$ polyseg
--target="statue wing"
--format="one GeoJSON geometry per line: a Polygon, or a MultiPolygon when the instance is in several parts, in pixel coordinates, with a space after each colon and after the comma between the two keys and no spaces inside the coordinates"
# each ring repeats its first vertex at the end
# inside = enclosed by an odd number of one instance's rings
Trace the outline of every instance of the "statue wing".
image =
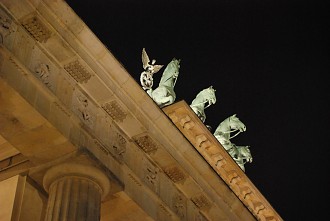
{"type": "Polygon", "coordinates": [[[146,69],[149,64],[150,61],[148,56],[145,50],[145,48],[143,48],[142,53],[142,58],[143,68],[146,69]]]}
{"type": "Polygon", "coordinates": [[[154,73],[156,73],[165,65],[154,65],[154,73]]]}

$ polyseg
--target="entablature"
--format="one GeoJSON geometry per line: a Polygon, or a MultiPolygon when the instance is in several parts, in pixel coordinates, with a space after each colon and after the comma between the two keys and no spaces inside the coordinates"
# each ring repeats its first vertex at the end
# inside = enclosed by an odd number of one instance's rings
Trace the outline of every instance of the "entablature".
{"type": "MultiPolygon", "coordinates": [[[[213,168],[216,162],[216,168],[222,168],[226,159],[220,154],[216,160],[211,161],[191,145],[189,136],[185,133],[200,128],[203,133],[194,135],[195,146],[206,149],[211,141],[212,150],[219,147],[198,123],[194,117],[186,114],[190,118],[183,123],[185,129],[181,130],[178,122],[185,121],[175,110],[168,114],[168,108],[163,109],[170,119],[163,112],[148,96],[102,43],[64,1],[26,1],[3,1],[0,5],[1,13],[6,15],[15,25],[15,30],[2,36],[3,40],[0,50],[0,76],[23,97],[47,120],[76,147],[87,149],[125,185],[124,190],[134,200],[155,220],[243,220],[254,220],[270,209],[269,205],[264,203],[261,207],[255,203],[253,197],[249,202],[243,199],[255,195],[238,185],[245,176],[238,171],[230,174],[229,184],[223,175],[213,168]],[[45,30],[45,37],[33,33],[28,22],[39,22],[38,29],[45,30]],[[19,5],[20,8],[24,6],[24,10],[19,10],[14,7],[19,5]],[[245,206],[249,208],[253,215],[249,211],[245,206]]],[[[236,171],[236,166],[228,172],[236,171]]]]}

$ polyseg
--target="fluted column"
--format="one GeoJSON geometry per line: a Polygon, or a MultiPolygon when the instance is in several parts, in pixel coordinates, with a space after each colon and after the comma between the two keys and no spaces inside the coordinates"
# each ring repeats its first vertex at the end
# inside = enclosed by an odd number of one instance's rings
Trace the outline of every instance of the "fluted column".
{"type": "Polygon", "coordinates": [[[65,163],[54,167],[48,170],[44,177],[44,186],[49,195],[45,221],[100,221],[100,209],[101,199],[109,192],[110,184],[107,177],[99,170],[94,167],[76,164],[65,163]]]}

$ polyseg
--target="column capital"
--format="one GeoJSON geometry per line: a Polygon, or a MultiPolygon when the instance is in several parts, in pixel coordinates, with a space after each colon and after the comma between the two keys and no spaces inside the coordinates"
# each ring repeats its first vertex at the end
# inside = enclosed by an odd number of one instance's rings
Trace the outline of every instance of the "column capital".
{"type": "Polygon", "coordinates": [[[87,179],[96,183],[101,189],[101,196],[102,200],[109,192],[110,188],[110,183],[108,178],[102,171],[95,167],[87,165],[84,165],[76,163],[63,163],[58,165],[57,165],[49,169],[44,176],[43,180],[43,184],[46,191],[48,192],[50,187],[53,182],[62,178],[67,177],[78,177],[87,179]]]}

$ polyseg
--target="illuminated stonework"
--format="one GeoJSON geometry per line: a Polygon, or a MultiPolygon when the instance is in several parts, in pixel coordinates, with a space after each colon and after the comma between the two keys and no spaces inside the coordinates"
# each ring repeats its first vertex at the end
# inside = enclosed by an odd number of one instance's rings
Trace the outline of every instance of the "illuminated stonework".
{"type": "MultiPolygon", "coordinates": [[[[26,220],[43,220],[48,200],[56,211],[61,211],[56,215],[74,214],[67,210],[57,210],[68,205],[75,206],[77,201],[81,199],[89,209],[95,207],[96,203],[102,203],[101,220],[171,220],[195,221],[228,220],[234,221],[277,220],[281,219],[225,151],[190,108],[181,110],[175,103],[167,107],[171,110],[169,115],[167,108],[161,109],[157,107],[109,50],[64,1],[39,1],[23,0],[15,1],[7,0],[0,3],[0,15],[7,14],[6,20],[0,21],[0,31],[3,38],[0,49],[0,149],[8,148],[0,152],[0,192],[7,190],[1,186],[7,179],[15,178],[16,185],[12,185],[13,195],[13,204],[5,197],[0,197],[0,205],[9,206],[0,210],[12,215],[23,214],[26,220]],[[84,166],[96,168],[110,180],[109,195],[100,201],[100,194],[93,194],[95,181],[90,175],[96,175],[95,170],[91,171],[84,166]],[[70,165],[53,170],[53,174],[59,172],[67,172],[73,168],[71,164],[78,164],[83,166],[82,170],[77,170],[65,177],[60,176],[48,183],[51,194],[47,195],[42,189],[45,173],[55,166],[70,162],[70,165]],[[11,32],[8,28],[10,24],[17,26],[17,31],[11,32]],[[25,174],[26,181],[22,180],[21,174],[25,174]],[[52,33],[47,38],[48,28],[52,33]],[[20,187],[32,188],[26,191],[20,187]],[[77,174],[80,181],[76,182],[77,174]]],[[[96,213],[88,213],[91,217],[98,218],[96,213]]],[[[16,220],[14,216],[5,220],[16,220]]],[[[83,218],[90,219],[80,213],[83,218]]]]}
{"type": "Polygon", "coordinates": [[[91,74],[82,66],[78,60],[71,62],[65,65],[64,64],[64,68],[71,76],[73,78],[79,83],[85,83],[91,78],[91,74]]]}
{"type": "Polygon", "coordinates": [[[165,171],[164,171],[169,178],[175,183],[182,181],[185,179],[185,175],[184,174],[178,167],[174,166],[175,167],[170,167],[165,169],[165,171]]]}
{"type": "Polygon", "coordinates": [[[172,206],[174,211],[182,221],[183,220],[186,218],[187,207],[186,209],[186,198],[181,194],[177,194],[173,197],[172,202],[172,206]]]}
{"type": "Polygon", "coordinates": [[[47,41],[50,37],[51,36],[51,32],[43,23],[37,16],[34,16],[24,20],[22,24],[25,29],[29,32],[31,36],[39,42],[43,43],[47,41]]]}
{"type": "Polygon", "coordinates": [[[158,148],[156,143],[147,135],[144,136],[140,137],[139,137],[135,139],[135,141],[142,150],[146,153],[150,153],[154,151],[158,148]]]}
{"type": "Polygon", "coordinates": [[[209,201],[204,195],[200,194],[198,195],[197,195],[193,197],[191,198],[193,199],[191,199],[196,206],[201,209],[206,209],[210,208],[211,203],[209,201]]]}
{"type": "Polygon", "coordinates": [[[2,44],[4,40],[5,37],[15,31],[16,28],[13,21],[12,21],[7,14],[0,9],[0,44],[2,44]]]}
{"type": "Polygon", "coordinates": [[[159,193],[159,177],[160,169],[148,160],[144,158],[143,159],[143,167],[142,165],[144,176],[144,181],[155,193],[159,193]]]}
{"type": "Polygon", "coordinates": [[[113,120],[121,122],[125,119],[127,115],[122,109],[118,103],[115,100],[108,103],[105,103],[102,107],[110,116],[113,120]]]}

